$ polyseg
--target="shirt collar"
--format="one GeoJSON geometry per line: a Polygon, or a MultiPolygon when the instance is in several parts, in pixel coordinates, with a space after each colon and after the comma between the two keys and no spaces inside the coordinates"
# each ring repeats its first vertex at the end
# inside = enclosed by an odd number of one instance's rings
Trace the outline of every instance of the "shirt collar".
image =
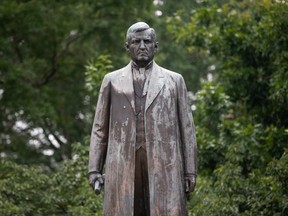
{"type": "MultiPolygon", "coordinates": [[[[145,70],[147,70],[151,68],[152,68],[153,64],[153,60],[151,61],[146,65],[145,70]]],[[[131,66],[132,64],[132,68],[139,70],[139,68],[137,64],[133,61],[130,62],[132,62],[131,66]]]]}

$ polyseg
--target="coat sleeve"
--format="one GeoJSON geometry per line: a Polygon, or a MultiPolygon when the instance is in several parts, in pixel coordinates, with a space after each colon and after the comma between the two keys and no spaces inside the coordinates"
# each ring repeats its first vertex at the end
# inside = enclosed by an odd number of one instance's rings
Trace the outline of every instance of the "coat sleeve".
{"type": "Polygon", "coordinates": [[[90,146],[89,155],[89,160],[88,173],[99,172],[101,173],[105,162],[107,150],[109,131],[110,107],[111,99],[110,94],[111,96],[111,83],[107,75],[103,79],[98,98],[95,114],[94,121],[91,134],[90,146]]]}
{"type": "Polygon", "coordinates": [[[185,175],[190,174],[195,174],[196,176],[197,168],[197,150],[196,135],[195,128],[193,120],[192,113],[190,106],[188,104],[187,91],[185,83],[183,78],[180,74],[179,78],[178,87],[177,85],[178,91],[178,118],[181,138],[182,150],[184,162],[184,173],[185,175]]]}

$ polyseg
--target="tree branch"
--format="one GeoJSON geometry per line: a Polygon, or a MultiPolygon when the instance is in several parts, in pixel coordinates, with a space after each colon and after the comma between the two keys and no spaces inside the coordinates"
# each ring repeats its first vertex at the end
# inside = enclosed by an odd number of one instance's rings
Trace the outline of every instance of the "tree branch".
{"type": "Polygon", "coordinates": [[[34,87],[38,88],[48,83],[51,79],[56,74],[57,70],[57,63],[58,59],[67,53],[70,45],[78,39],[80,38],[80,35],[76,33],[77,34],[71,34],[67,37],[65,41],[62,49],[57,53],[55,48],[55,51],[53,55],[51,64],[52,64],[51,68],[46,73],[44,76],[44,78],[38,83],[33,84],[33,88],[34,87]]]}
{"type": "Polygon", "coordinates": [[[17,58],[19,62],[19,63],[23,63],[23,57],[21,52],[19,48],[19,43],[20,43],[16,38],[15,36],[12,36],[12,42],[14,50],[16,54],[17,58]]]}
{"type": "MultiPolygon", "coordinates": [[[[51,132],[53,131],[49,129],[50,127],[48,122],[44,119],[44,124],[47,129],[48,127],[48,130],[49,134],[47,133],[44,134],[48,136],[46,137],[50,136],[48,135],[51,134],[59,144],[61,147],[64,143],[58,138],[59,137],[54,134],[56,133],[51,132]]],[[[44,128],[43,130],[45,131],[44,128]]]]}
{"type": "Polygon", "coordinates": [[[49,138],[49,133],[47,133],[47,131],[43,128],[42,128],[44,133],[47,138],[48,141],[50,145],[48,146],[51,146],[54,150],[58,150],[59,148],[56,147],[49,138]]]}

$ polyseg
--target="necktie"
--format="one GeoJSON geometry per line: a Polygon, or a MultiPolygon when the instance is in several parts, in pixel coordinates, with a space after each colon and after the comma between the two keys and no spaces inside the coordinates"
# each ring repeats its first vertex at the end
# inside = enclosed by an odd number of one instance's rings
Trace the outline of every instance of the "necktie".
{"type": "Polygon", "coordinates": [[[138,81],[141,86],[142,90],[143,89],[145,82],[146,77],[145,76],[145,68],[139,68],[139,72],[138,81]]]}

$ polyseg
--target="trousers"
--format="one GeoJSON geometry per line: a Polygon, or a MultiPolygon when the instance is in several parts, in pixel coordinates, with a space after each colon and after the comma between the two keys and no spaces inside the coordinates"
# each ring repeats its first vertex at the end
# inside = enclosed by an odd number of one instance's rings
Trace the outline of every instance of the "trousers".
{"type": "Polygon", "coordinates": [[[135,179],[134,200],[134,216],[150,216],[149,192],[148,169],[147,162],[147,157],[146,152],[144,148],[140,147],[136,152],[135,159],[135,179]]]}

